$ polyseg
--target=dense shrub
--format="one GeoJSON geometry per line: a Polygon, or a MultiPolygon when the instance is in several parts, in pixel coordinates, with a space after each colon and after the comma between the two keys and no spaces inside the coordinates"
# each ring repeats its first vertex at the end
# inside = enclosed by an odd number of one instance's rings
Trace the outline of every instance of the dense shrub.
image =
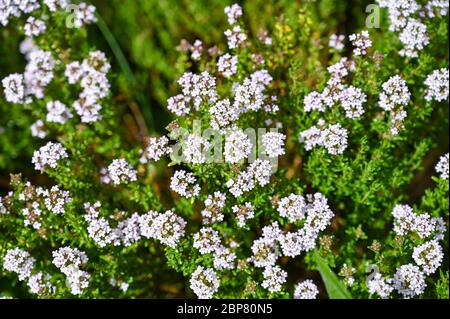
{"type": "Polygon", "coordinates": [[[248,1],[241,5],[216,1],[108,1],[97,6],[60,0],[0,1],[2,96],[0,100],[0,294],[7,297],[228,298],[448,298],[448,4],[444,1],[381,1],[367,13],[363,1],[248,1]]]}

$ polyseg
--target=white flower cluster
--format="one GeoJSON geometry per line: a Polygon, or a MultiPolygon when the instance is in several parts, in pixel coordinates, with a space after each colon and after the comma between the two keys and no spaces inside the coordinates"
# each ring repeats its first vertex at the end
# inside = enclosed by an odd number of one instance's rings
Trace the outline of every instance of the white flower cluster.
{"type": "Polygon", "coordinates": [[[107,78],[107,74],[111,67],[104,53],[100,51],[91,51],[88,55],[81,63],[77,61],[72,62],[66,65],[65,74],[69,84],[73,84],[80,83],[82,90],[78,99],[73,104],[73,106],[83,123],[89,123],[98,121],[103,117],[99,114],[102,107],[98,102],[100,100],[108,96],[110,88],[110,84],[107,78]]]}
{"type": "Polygon", "coordinates": [[[292,193],[288,196],[281,199],[278,203],[277,210],[281,217],[289,218],[287,219],[293,223],[303,219],[305,216],[307,207],[305,199],[302,195],[297,195],[292,193]]]}
{"type": "Polygon", "coordinates": [[[237,25],[230,29],[227,29],[224,33],[227,38],[228,42],[228,45],[229,49],[236,49],[246,44],[247,36],[244,32],[239,25],[237,25]]]}
{"type": "MultiPolygon", "coordinates": [[[[255,267],[259,267],[262,268],[271,266],[275,265],[276,262],[280,254],[278,247],[273,239],[265,236],[261,237],[261,238],[254,240],[251,248],[252,252],[252,256],[248,260],[253,263],[255,267]]],[[[265,227],[270,227],[270,229],[274,228],[277,232],[277,234],[281,234],[281,229],[280,231],[278,227],[278,223],[274,222],[274,225],[265,227]]]]}
{"type": "Polygon", "coordinates": [[[367,54],[367,49],[371,47],[372,46],[372,42],[370,39],[368,30],[364,30],[360,33],[352,34],[348,37],[354,47],[353,54],[356,56],[363,56],[367,54]]]}
{"type": "Polygon", "coordinates": [[[230,251],[230,249],[226,247],[222,246],[221,246],[215,251],[214,255],[214,259],[213,262],[214,268],[220,271],[227,269],[230,270],[230,269],[234,269],[235,265],[236,254],[230,251]]]}
{"type": "Polygon", "coordinates": [[[264,279],[262,283],[262,287],[268,290],[269,292],[274,293],[281,291],[282,287],[282,285],[286,282],[287,276],[287,272],[282,269],[278,266],[269,266],[264,268],[263,275],[264,279]]]}
{"type": "Polygon", "coordinates": [[[194,240],[193,245],[194,248],[198,249],[201,254],[213,253],[219,248],[221,247],[221,243],[220,239],[219,232],[209,227],[202,227],[200,231],[194,234],[193,239],[194,240]]]}
{"type": "Polygon", "coordinates": [[[87,203],[84,204],[84,208],[86,211],[84,218],[88,223],[87,230],[90,238],[100,247],[104,247],[112,243],[117,244],[121,243],[117,240],[117,232],[114,232],[107,219],[99,216],[101,206],[99,201],[93,204],[87,203]]]}
{"type": "Polygon", "coordinates": [[[432,217],[427,213],[417,215],[409,205],[402,205],[400,204],[395,206],[392,212],[392,216],[394,217],[394,231],[397,235],[402,236],[406,236],[410,231],[416,233],[421,239],[425,239],[434,234],[434,238],[438,240],[443,239],[443,235],[445,231],[445,226],[443,232],[442,228],[442,224],[446,225],[441,217],[432,217]]]}
{"type": "Polygon", "coordinates": [[[49,9],[49,10],[53,12],[59,9],[66,9],[70,3],[72,1],[68,0],[43,0],[43,1],[49,9]]]}
{"type": "Polygon", "coordinates": [[[142,150],[139,151],[141,155],[140,160],[141,163],[148,163],[148,161],[156,161],[160,160],[162,156],[170,154],[172,152],[172,148],[169,145],[169,139],[165,136],[160,137],[147,137],[144,142],[146,147],[142,150]]]}
{"type": "Polygon", "coordinates": [[[428,275],[433,274],[438,269],[442,262],[443,258],[443,253],[442,248],[439,244],[437,240],[432,240],[414,248],[413,254],[413,258],[417,265],[422,268],[424,273],[428,275]]]}
{"type": "Polygon", "coordinates": [[[273,132],[267,132],[269,133],[265,133],[262,137],[262,144],[265,152],[269,157],[274,158],[285,154],[284,146],[286,138],[286,135],[281,133],[273,132]]]}
{"type": "Polygon", "coordinates": [[[236,109],[234,104],[231,104],[229,99],[224,99],[216,102],[209,110],[211,117],[210,123],[212,128],[219,130],[224,131],[224,129],[230,128],[231,124],[238,119],[239,115],[239,111],[236,109]]]}
{"type": "Polygon", "coordinates": [[[246,223],[246,221],[253,218],[254,216],[254,209],[253,205],[249,202],[246,202],[242,205],[234,205],[232,208],[233,213],[237,215],[236,216],[238,226],[242,228],[246,223]]]}
{"type": "Polygon", "coordinates": [[[213,269],[209,268],[205,268],[199,265],[192,275],[190,281],[190,287],[199,299],[211,299],[214,294],[218,291],[220,283],[219,282],[218,277],[216,273],[213,269]]]}
{"type": "Polygon", "coordinates": [[[53,259],[52,263],[61,270],[61,272],[67,276],[67,282],[70,290],[72,294],[77,295],[82,294],[85,289],[89,286],[90,274],[80,269],[83,266],[87,264],[88,260],[86,253],[76,248],[72,248],[68,246],[64,246],[52,252],[53,259]]]}
{"type": "Polygon", "coordinates": [[[238,60],[237,56],[233,56],[228,53],[225,54],[219,57],[217,65],[218,70],[223,74],[223,76],[228,78],[237,73],[237,68],[238,60]]]}
{"type": "Polygon", "coordinates": [[[40,229],[42,225],[41,223],[42,219],[41,214],[42,216],[42,211],[39,206],[39,202],[33,202],[30,207],[25,207],[27,208],[22,209],[21,213],[24,217],[24,225],[26,226],[30,226],[35,229],[38,230],[40,229]]]}
{"type": "Polygon", "coordinates": [[[44,128],[44,122],[40,119],[33,123],[30,128],[31,132],[31,135],[38,138],[43,139],[47,136],[47,134],[44,128]]]}
{"type": "MultiPolygon", "coordinates": [[[[268,32],[266,31],[262,31],[257,34],[258,41],[259,39],[264,45],[268,46],[272,45],[272,38],[268,36],[268,32]]],[[[254,55],[252,56],[259,59],[256,60],[262,59],[261,63],[256,63],[259,64],[263,64],[265,63],[263,57],[260,55],[254,55]]]]}
{"type": "Polygon", "coordinates": [[[43,171],[44,169],[48,167],[52,168],[56,168],[60,159],[69,158],[66,149],[59,143],[48,142],[45,146],[43,146],[38,150],[35,151],[32,158],[32,162],[37,170],[43,171]]]}
{"type": "Polygon", "coordinates": [[[55,61],[50,52],[40,50],[30,52],[29,56],[29,60],[25,68],[24,77],[25,84],[26,88],[26,102],[31,101],[31,97],[33,94],[36,98],[41,99],[44,97],[44,90],[46,86],[50,84],[54,76],[53,70],[54,70],[55,61]]]}
{"type": "Polygon", "coordinates": [[[31,293],[37,294],[41,296],[49,294],[53,294],[56,290],[56,287],[52,285],[50,281],[51,277],[48,273],[38,272],[36,273],[31,275],[28,280],[28,286],[30,290],[31,293]]]}
{"type": "Polygon", "coordinates": [[[427,86],[427,91],[425,97],[426,100],[429,101],[435,100],[439,102],[448,100],[449,94],[449,69],[445,68],[441,68],[433,71],[430,75],[428,75],[425,81],[425,85],[427,86]]]}
{"type": "Polygon", "coordinates": [[[390,77],[387,81],[382,84],[382,88],[383,90],[380,94],[378,104],[382,109],[391,114],[391,133],[394,135],[398,135],[399,130],[403,128],[403,121],[406,117],[406,113],[403,108],[407,105],[410,100],[411,95],[405,81],[398,75],[390,77]]]}
{"type": "Polygon", "coordinates": [[[367,101],[367,97],[365,93],[361,89],[351,86],[349,86],[341,91],[339,95],[339,99],[344,110],[345,110],[345,114],[347,118],[354,119],[361,117],[365,111],[362,105],[367,101]]]}
{"type": "Polygon", "coordinates": [[[444,17],[448,12],[448,2],[436,0],[428,1],[423,8],[416,0],[377,0],[380,6],[388,9],[390,24],[389,30],[395,32],[400,32],[399,39],[405,47],[398,53],[402,56],[413,58],[418,57],[418,53],[427,45],[429,44],[429,38],[426,25],[424,19],[434,18],[439,16],[444,17]]]}
{"type": "Polygon", "coordinates": [[[329,47],[339,51],[343,50],[345,47],[344,45],[345,35],[339,34],[341,35],[332,34],[329,39],[329,47]]]}
{"type": "Polygon", "coordinates": [[[342,127],[339,123],[326,126],[324,121],[320,120],[317,125],[310,128],[300,133],[300,142],[305,144],[305,149],[309,151],[314,147],[318,146],[322,146],[326,148],[329,154],[334,155],[342,154],[346,150],[347,146],[348,133],[346,129],[342,127]]]}
{"type": "Polygon", "coordinates": [[[231,179],[225,184],[234,197],[239,197],[245,192],[251,191],[256,185],[263,186],[268,184],[270,180],[272,165],[269,161],[265,160],[257,159],[252,163],[248,166],[247,170],[240,173],[236,179],[231,179]]]}
{"type": "Polygon", "coordinates": [[[58,186],[54,186],[48,190],[41,187],[36,187],[27,182],[25,188],[19,195],[19,200],[25,202],[26,207],[21,210],[21,213],[24,217],[24,226],[30,226],[37,230],[40,230],[42,226],[42,219],[44,216],[45,210],[53,214],[64,214],[66,211],[66,205],[72,201],[72,199],[68,191],[60,190],[58,186]]]}
{"type": "Polygon", "coordinates": [[[203,224],[212,224],[216,222],[219,222],[223,220],[224,216],[222,212],[225,205],[226,195],[220,191],[216,191],[213,195],[208,195],[207,199],[204,201],[205,207],[201,212],[203,224]]]}
{"type": "Polygon", "coordinates": [[[226,6],[224,9],[224,11],[227,16],[228,22],[230,25],[234,25],[242,15],[243,14],[241,6],[238,5],[238,4],[234,4],[230,6],[226,6]]]}
{"type": "Polygon", "coordinates": [[[438,16],[443,17],[447,15],[449,11],[449,2],[445,0],[428,0],[424,7],[424,11],[420,12],[420,16],[422,17],[426,17],[433,18],[438,16]]]}
{"type": "Polygon", "coordinates": [[[391,282],[392,280],[384,278],[381,274],[377,272],[372,279],[370,279],[367,283],[368,290],[371,295],[375,294],[379,296],[380,298],[384,299],[389,298],[394,289],[392,286],[391,282]]]}
{"type": "Polygon", "coordinates": [[[446,154],[442,156],[441,156],[435,168],[436,172],[440,174],[440,178],[447,180],[449,179],[449,153],[446,154]]]}
{"type": "Polygon", "coordinates": [[[281,256],[278,244],[281,246],[282,255],[289,257],[295,257],[301,254],[302,251],[309,251],[315,248],[319,233],[325,229],[334,215],[328,205],[327,200],[320,192],[313,195],[307,195],[305,204],[300,206],[297,197],[294,201],[294,196],[289,196],[285,198],[293,201],[295,205],[288,207],[284,200],[281,205],[282,211],[287,214],[290,208],[292,214],[297,207],[303,212],[304,224],[302,228],[294,232],[283,232],[276,221],[270,225],[263,227],[262,233],[262,237],[254,241],[251,248],[252,252],[252,256],[248,258],[248,261],[253,263],[255,267],[265,268],[264,273],[265,280],[262,286],[273,292],[281,290],[281,285],[285,280],[282,269],[275,265],[277,259],[281,256]]]}
{"type": "Polygon", "coordinates": [[[6,77],[2,80],[2,85],[4,89],[4,92],[6,100],[11,103],[24,103],[26,90],[23,75],[15,73],[10,75],[6,77]]]}
{"type": "Polygon", "coordinates": [[[46,27],[45,22],[41,20],[31,16],[26,20],[26,23],[24,27],[24,32],[26,36],[31,37],[37,36],[45,32],[46,31],[46,27]]]}
{"type": "Polygon", "coordinates": [[[269,74],[267,70],[259,70],[251,74],[250,77],[245,78],[242,84],[236,84],[233,90],[235,97],[234,106],[237,111],[241,114],[250,111],[257,111],[263,107],[268,111],[274,111],[273,108],[277,109],[277,106],[265,105],[265,100],[266,98],[264,94],[267,87],[273,80],[272,76],[269,74]]]}
{"type": "Polygon", "coordinates": [[[46,106],[48,111],[46,118],[47,122],[51,122],[63,124],[73,116],[70,110],[66,105],[59,101],[49,101],[46,106]]]}
{"type": "Polygon", "coordinates": [[[25,72],[22,74],[13,73],[2,80],[2,84],[4,88],[4,92],[6,100],[11,103],[22,104],[29,104],[32,100],[32,96],[34,96],[38,99],[42,99],[44,96],[44,88],[53,80],[54,60],[50,52],[40,50],[36,50],[29,53],[28,58],[28,62],[25,68],[25,72]]]}
{"type": "Polygon", "coordinates": [[[175,114],[179,116],[187,115],[192,109],[198,110],[201,104],[205,103],[208,105],[214,104],[217,100],[216,83],[216,79],[206,71],[203,71],[200,75],[189,72],[184,73],[182,77],[178,80],[178,84],[182,86],[182,90],[183,94],[179,94],[168,99],[168,109],[175,114]]]}
{"type": "Polygon", "coordinates": [[[60,190],[58,186],[54,186],[49,189],[37,188],[37,194],[42,196],[44,203],[45,207],[51,212],[55,214],[61,214],[65,213],[65,207],[68,203],[73,202],[69,192],[64,190],[60,190]]]}
{"type": "Polygon", "coordinates": [[[193,174],[184,170],[177,170],[174,174],[171,179],[170,187],[173,191],[186,198],[190,198],[198,195],[200,191],[200,185],[196,184],[197,180],[193,174]]]}
{"type": "Polygon", "coordinates": [[[14,272],[18,275],[19,281],[23,281],[30,277],[36,260],[27,252],[18,248],[17,248],[7,250],[5,255],[3,259],[3,268],[8,271],[14,272]]]}
{"type": "Polygon", "coordinates": [[[233,164],[238,163],[242,161],[247,158],[252,153],[253,145],[248,135],[243,131],[239,129],[235,129],[227,132],[225,139],[225,143],[224,150],[225,162],[233,164]]]}
{"type": "Polygon", "coordinates": [[[131,182],[137,181],[137,173],[131,165],[123,158],[114,159],[107,169],[108,170],[108,174],[112,181],[115,185],[124,184],[131,182]]]}
{"type": "Polygon", "coordinates": [[[203,45],[202,41],[197,39],[194,42],[189,48],[189,49],[191,52],[191,58],[194,60],[199,60],[203,51],[203,45]]]}
{"type": "Polygon", "coordinates": [[[340,61],[328,67],[327,69],[331,76],[327,82],[327,87],[321,92],[313,91],[304,97],[304,111],[307,112],[315,111],[324,112],[327,107],[331,107],[338,103],[339,103],[345,111],[345,115],[347,118],[354,119],[361,117],[365,112],[363,105],[367,100],[367,96],[361,89],[351,86],[344,86],[344,80],[354,68],[354,62],[344,57],[340,59],[340,61]]]}
{"type": "Polygon", "coordinates": [[[198,164],[202,164],[206,162],[207,158],[207,153],[210,149],[211,145],[206,139],[196,134],[188,134],[183,140],[182,146],[183,146],[182,150],[184,159],[187,163],[198,164]]]}
{"type": "Polygon", "coordinates": [[[39,4],[38,0],[26,0],[16,1],[6,0],[2,0],[0,3],[0,25],[7,26],[9,22],[9,18],[13,17],[20,18],[23,13],[28,14],[40,8],[40,4],[39,4]]]}
{"type": "Polygon", "coordinates": [[[51,284],[50,279],[50,275],[42,272],[34,272],[34,265],[36,261],[28,252],[17,248],[7,250],[6,254],[3,260],[3,266],[5,270],[17,273],[20,281],[27,280],[27,284],[29,288],[31,293],[37,294],[41,296],[54,293],[57,288],[51,284]]]}
{"type": "Polygon", "coordinates": [[[295,287],[294,295],[294,299],[316,299],[317,296],[319,292],[317,287],[312,280],[305,280],[305,281],[298,283],[295,287]]]}
{"type": "Polygon", "coordinates": [[[137,242],[141,239],[141,235],[140,222],[141,218],[138,213],[133,213],[130,217],[123,219],[125,220],[120,220],[115,229],[112,230],[116,240],[115,243],[117,246],[117,239],[126,247],[127,247],[137,242]]]}
{"type": "Polygon", "coordinates": [[[425,277],[422,271],[416,266],[412,264],[406,264],[398,267],[393,279],[393,287],[405,298],[410,298],[423,293],[426,287],[425,277]]]}
{"type": "Polygon", "coordinates": [[[225,269],[233,269],[236,256],[231,250],[223,245],[220,238],[219,232],[215,230],[210,227],[203,227],[198,232],[194,234],[193,239],[193,247],[199,250],[200,254],[205,254],[212,253],[214,258],[213,262],[215,270],[221,271],[225,269]]]}
{"type": "Polygon", "coordinates": [[[183,219],[170,210],[160,214],[154,211],[150,211],[145,214],[141,215],[134,213],[131,216],[120,221],[115,228],[111,226],[109,221],[105,218],[100,216],[101,203],[97,202],[93,204],[85,202],[84,207],[86,211],[85,219],[88,223],[88,231],[89,235],[96,243],[100,247],[105,247],[111,244],[115,246],[123,245],[127,247],[137,242],[143,237],[159,240],[163,244],[174,247],[178,244],[179,240],[184,234],[186,223],[183,219]]]}
{"type": "Polygon", "coordinates": [[[316,193],[313,195],[309,193],[306,197],[306,209],[305,207],[306,215],[305,222],[302,228],[294,232],[289,232],[277,238],[281,246],[284,255],[290,257],[294,257],[301,254],[302,251],[311,251],[316,245],[316,241],[320,232],[324,230],[330,223],[334,215],[328,205],[326,197],[320,193],[316,193]]]}
{"type": "Polygon", "coordinates": [[[96,7],[92,5],[89,5],[83,2],[82,2],[77,5],[76,11],[75,9],[74,14],[73,26],[77,28],[81,28],[84,25],[91,24],[97,22],[97,19],[95,15],[96,7]]]}
{"type": "Polygon", "coordinates": [[[407,205],[396,205],[393,210],[392,214],[394,218],[394,225],[393,229],[396,234],[400,236],[405,236],[412,232],[416,233],[421,239],[428,239],[423,244],[416,246],[413,250],[412,257],[415,263],[406,264],[397,268],[394,278],[390,279],[386,279],[378,273],[367,283],[370,294],[376,294],[382,298],[388,298],[394,289],[405,298],[410,298],[422,294],[426,287],[425,276],[435,273],[442,263],[444,256],[443,250],[438,240],[443,240],[447,227],[442,217],[432,217],[426,213],[418,215],[414,213],[413,209],[407,205]]]}
{"type": "Polygon", "coordinates": [[[140,222],[142,235],[148,238],[153,238],[159,240],[163,244],[175,248],[178,244],[179,240],[183,237],[185,233],[186,221],[182,218],[175,214],[171,209],[165,212],[160,214],[152,211],[146,214],[141,216],[141,220],[140,222]]]}
{"type": "Polygon", "coordinates": [[[425,46],[429,44],[429,38],[427,33],[427,29],[426,25],[418,20],[414,19],[409,19],[406,26],[400,33],[399,36],[400,41],[404,44],[404,49],[400,50],[399,54],[402,56],[411,57],[413,58],[418,57],[418,52],[422,50],[425,46]]]}

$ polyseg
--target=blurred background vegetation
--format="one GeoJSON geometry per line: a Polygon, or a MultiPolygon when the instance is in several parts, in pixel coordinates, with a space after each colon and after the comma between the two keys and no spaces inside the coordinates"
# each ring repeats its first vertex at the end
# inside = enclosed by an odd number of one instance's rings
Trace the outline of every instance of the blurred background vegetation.
{"type": "MultiPolygon", "coordinates": [[[[317,30],[321,30],[328,34],[335,32],[349,34],[364,25],[364,8],[371,1],[357,0],[345,1],[323,0],[319,1],[263,0],[235,1],[228,0],[96,0],[90,2],[96,6],[99,19],[97,24],[88,27],[89,44],[106,52],[111,61],[116,78],[112,80],[113,86],[114,98],[128,104],[132,108],[138,106],[149,132],[164,133],[164,129],[172,119],[166,107],[167,98],[177,93],[177,80],[184,71],[187,57],[176,50],[182,38],[191,43],[200,38],[207,47],[218,45],[220,49],[225,49],[226,39],[223,33],[227,25],[226,17],[223,11],[225,6],[237,2],[244,8],[244,20],[249,29],[250,37],[255,37],[257,33],[264,30],[272,36],[274,24],[279,20],[298,21],[299,11],[304,2],[316,3],[317,30]]],[[[22,172],[26,175],[31,175],[29,160],[35,147],[35,139],[30,136],[29,129],[34,120],[24,116],[17,116],[4,110],[10,107],[5,104],[0,115],[0,127],[16,127],[14,136],[2,137],[0,133],[0,189],[7,189],[10,172],[22,172]]],[[[0,79],[13,72],[21,72],[25,64],[23,56],[19,54],[19,45],[23,39],[14,28],[0,28],[0,79]]],[[[70,32],[69,28],[60,32],[70,32]]],[[[302,58],[306,60],[308,56],[304,54],[302,58]]],[[[299,64],[307,61],[297,60],[299,64]]]]}

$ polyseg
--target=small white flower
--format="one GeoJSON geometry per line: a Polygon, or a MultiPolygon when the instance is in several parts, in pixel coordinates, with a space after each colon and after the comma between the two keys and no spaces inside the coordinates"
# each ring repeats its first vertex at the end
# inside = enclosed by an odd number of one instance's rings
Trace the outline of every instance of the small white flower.
{"type": "Polygon", "coordinates": [[[131,165],[124,159],[120,158],[121,159],[114,159],[111,164],[107,168],[109,176],[114,184],[117,185],[122,184],[126,184],[130,182],[133,182],[137,180],[137,173],[131,165]]]}
{"type": "Polygon", "coordinates": [[[439,102],[443,101],[448,100],[449,94],[449,70],[445,68],[434,70],[431,74],[426,77],[425,83],[427,90],[425,97],[427,101],[435,100],[439,102]]]}
{"type": "Polygon", "coordinates": [[[32,271],[34,267],[35,259],[27,252],[18,248],[17,248],[7,250],[5,256],[3,260],[3,267],[5,270],[17,273],[19,277],[19,281],[22,281],[30,277],[32,271]]]}
{"type": "Polygon", "coordinates": [[[246,221],[254,217],[254,210],[253,205],[249,202],[247,202],[242,205],[235,205],[232,207],[232,211],[236,214],[237,223],[239,227],[243,227],[246,223],[246,221]]]}
{"type": "Polygon", "coordinates": [[[319,292],[317,287],[312,280],[305,280],[305,281],[298,283],[295,287],[294,295],[294,299],[316,299],[317,296],[319,292]]]}
{"type": "Polygon", "coordinates": [[[240,26],[238,25],[236,26],[235,26],[231,29],[227,29],[224,33],[228,40],[228,47],[231,49],[235,49],[245,44],[247,39],[247,35],[242,31],[240,26]]]}
{"type": "Polygon", "coordinates": [[[406,264],[408,265],[403,265],[397,268],[397,270],[394,276],[393,283],[394,288],[405,298],[410,298],[423,293],[426,287],[425,278],[424,274],[420,271],[419,267],[411,264],[406,264]]]}
{"type": "Polygon", "coordinates": [[[449,179],[449,153],[446,154],[442,156],[441,156],[435,168],[436,172],[440,174],[440,178],[447,180],[449,179]]]}
{"type": "Polygon", "coordinates": [[[69,157],[68,156],[66,149],[59,143],[48,142],[45,146],[41,147],[39,150],[35,151],[32,158],[32,162],[37,170],[43,171],[47,167],[53,168],[53,169],[57,167],[59,160],[69,157]]]}
{"type": "Polygon", "coordinates": [[[363,56],[367,54],[367,49],[371,47],[372,46],[372,42],[369,37],[369,34],[367,30],[365,30],[360,33],[352,34],[348,37],[354,47],[353,54],[356,56],[363,56]]]}
{"type": "Polygon", "coordinates": [[[53,122],[62,124],[66,122],[68,119],[72,118],[72,114],[70,110],[66,105],[59,101],[49,101],[46,106],[48,111],[46,119],[49,122],[53,122]]]}
{"type": "Polygon", "coordinates": [[[287,273],[278,266],[270,266],[265,268],[263,273],[264,279],[263,284],[262,282],[262,287],[268,290],[272,293],[278,292],[282,290],[282,285],[286,282],[287,274],[287,273]]]}
{"type": "Polygon", "coordinates": [[[192,289],[199,299],[211,299],[218,290],[220,284],[217,275],[213,269],[209,268],[205,268],[199,265],[192,275],[190,281],[190,288],[192,289]]]}
{"type": "Polygon", "coordinates": [[[220,237],[218,232],[209,227],[202,227],[200,231],[194,234],[193,239],[194,240],[193,245],[194,248],[198,249],[201,254],[213,253],[214,252],[221,247],[220,237]]]}
{"type": "Polygon", "coordinates": [[[225,137],[225,142],[224,151],[225,161],[232,164],[237,163],[247,158],[250,154],[253,148],[253,145],[249,137],[240,129],[229,131],[225,137]]]}
{"type": "Polygon", "coordinates": [[[30,16],[27,20],[25,25],[24,28],[25,35],[29,37],[37,36],[45,32],[46,30],[46,26],[44,21],[37,19],[34,17],[30,16]]]}
{"type": "Polygon", "coordinates": [[[380,273],[376,273],[372,279],[367,282],[368,289],[370,294],[376,294],[380,297],[384,299],[389,298],[389,297],[394,289],[390,283],[390,280],[385,279],[380,273]]]}
{"type": "Polygon", "coordinates": [[[183,170],[179,170],[174,173],[171,179],[170,188],[175,192],[184,197],[189,198],[194,197],[198,195],[200,191],[200,185],[196,184],[197,180],[193,174],[189,172],[183,170]]]}
{"type": "Polygon", "coordinates": [[[274,158],[285,154],[284,146],[286,138],[286,135],[282,134],[283,133],[271,132],[267,132],[269,133],[265,133],[262,137],[262,144],[266,154],[270,157],[274,158]]]}
{"type": "Polygon", "coordinates": [[[225,7],[224,11],[227,16],[228,22],[230,25],[234,25],[238,20],[241,15],[242,17],[243,12],[242,11],[242,7],[237,4],[233,4],[233,5],[225,7]]]}
{"type": "Polygon", "coordinates": [[[305,199],[302,195],[290,194],[290,195],[279,200],[277,210],[281,217],[289,218],[289,221],[294,223],[301,220],[305,217],[306,210],[307,208],[305,199]]]}
{"type": "Polygon", "coordinates": [[[345,39],[345,35],[340,34],[340,35],[333,34],[330,36],[329,43],[329,47],[339,51],[343,50],[345,47],[343,42],[345,39]]]}
{"type": "Polygon", "coordinates": [[[237,68],[238,60],[237,56],[233,56],[228,53],[225,54],[219,57],[217,65],[219,72],[221,72],[224,76],[228,78],[237,73],[237,68]]]}
{"type": "Polygon", "coordinates": [[[44,122],[41,120],[37,120],[36,122],[32,124],[30,128],[31,130],[31,135],[38,138],[43,139],[47,136],[47,132],[44,129],[44,122]]]}
{"type": "Polygon", "coordinates": [[[417,265],[421,267],[425,274],[429,275],[434,273],[441,264],[443,259],[443,253],[442,248],[436,240],[432,240],[414,248],[413,254],[413,258],[417,265]]]}

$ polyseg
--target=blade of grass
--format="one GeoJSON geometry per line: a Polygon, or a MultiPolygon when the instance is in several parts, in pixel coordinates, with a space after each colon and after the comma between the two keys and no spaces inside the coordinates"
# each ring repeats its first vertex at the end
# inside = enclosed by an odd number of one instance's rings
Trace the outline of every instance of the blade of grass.
{"type": "Polygon", "coordinates": [[[316,263],[317,268],[324,282],[326,290],[330,299],[351,299],[351,296],[349,292],[333,271],[329,268],[327,261],[322,257],[320,255],[316,250],[314,253],[314,259],[316,263]]]}
{"type": "MultiPolygon", "coordinates": [[[[128,80],[132,88],[135,88],[137,83],[135,77],[127,60],[121,48],[113,34],[97,10],[96,14],[97,20],[97,25],[112,51],[123,73],[128,80]]],[[[135,94],[137,101],[139,104],[148,127],[151,132],[155,132],[154,119],[153,114],[145,96],[142,93],[138,92],[135,94]]]]}

